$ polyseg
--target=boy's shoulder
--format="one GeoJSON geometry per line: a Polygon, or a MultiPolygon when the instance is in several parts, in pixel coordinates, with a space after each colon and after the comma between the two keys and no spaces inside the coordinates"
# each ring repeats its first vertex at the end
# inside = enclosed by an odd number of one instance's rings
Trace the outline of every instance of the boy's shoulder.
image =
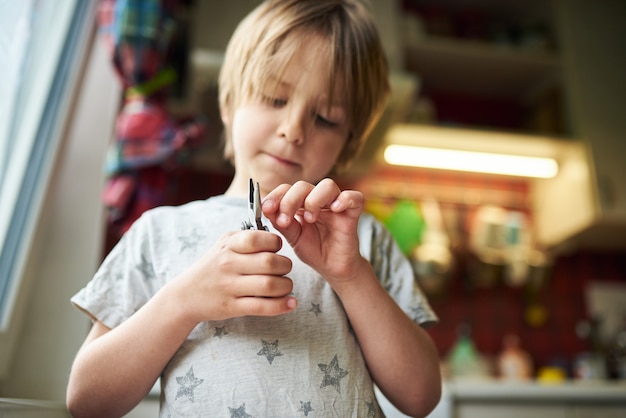
{"type": "Polygon", "coordinates": [[[150,209],[143,213],[137,222],[138,227],[148,231],[161,230],[176,230],[183,231],[194,227],[213,228],[222,224],[231,224],[239,227],[241,220],[246,219],[246,204],[245,199],[219,195],[210,197],[204,200],[198,200],[174,206],[162,206],[150,209]]]}
{"type": "Polygon", "coordinates": [[[223,212],[221,211],[235,210],[238,208],[245,208],[245,201],[241,198],[235,198],[222,195],[216,195],[203,200],[195,200],[178,205],[162,206],[157,207],[147,210],[142,216],[150,218],[177,217],[183,217],[200,212],[205,213],[212,211],[223,212]]]}

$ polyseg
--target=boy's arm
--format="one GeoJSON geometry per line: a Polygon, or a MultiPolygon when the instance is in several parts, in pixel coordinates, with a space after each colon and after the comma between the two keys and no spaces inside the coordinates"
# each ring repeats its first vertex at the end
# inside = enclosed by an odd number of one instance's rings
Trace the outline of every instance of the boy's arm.
{"type": "Polygon", "coordinates": [[[263,231],[236,231],[225,235],[200,259],[184,272],[161,288],[148,302],[123,323],[111,330],[100,322],[96,322],[76,357],[70,375],[67,391],[67,405],[73,417],[123,416],[145,397],[162,371],[196,325],[201,322],[248,315],[269,316],[284,314],[296,308],[296,301],[291,295],[293,284],[285,275],[291,270],[291,260],[275,253],[282,247],[280,236],[263,231]]]}
{"type": "Polygon", "coordinates": [[[438,353],[429,335],[406,315],[384,289],[376,278],[369,262],[364,259],[357,279],[338,283],[333,288],[342,302],[361,348],[373,379],[384,394],[398,409],[411,416],[416,417],[426,416],[437,404],[441,395],[441,380],[438,353]]]}
{"type": "Polygon", "coordinates": [[[182,320],[179,309],[173,306],[166,292],[162,290],[124,323],[112,330],[100,322],[96,321],[74,361],[67,390],[67,406],[73,417],[101,417],[122,416],[134,408],[147,394],[167,363],[193,328],[193,325],[182,320]]]}
{"type": "Polygon", "coordinates": [[[267,195],[263,203],[264,214],[285,237],[301,260],[319,272],[333,288],[342,302],[357,337],[372,376],[381,390],[396,407],[411,416],[424,416],[434,408],[440,399],[441,383],[438,354],[428,334],[411,320],[398,306],[380,284],[370,264],[360,253],[357,228],[364,201],[362,193],[355,191],[342,191],[331,179],[325,179],[314,185],[304,182],[298,182],[293,185],[281,185],[267,195]]]}

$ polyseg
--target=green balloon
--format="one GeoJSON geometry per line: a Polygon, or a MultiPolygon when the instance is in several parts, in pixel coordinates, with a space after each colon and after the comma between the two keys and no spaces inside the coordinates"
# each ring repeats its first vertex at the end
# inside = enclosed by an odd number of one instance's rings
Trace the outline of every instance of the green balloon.
{"type": "Polygon", "coordinates": [[[425,224],[419,208],[415,202],[402,200],[397,203],[396,206],[384,223],[394,237],[403,253],[408,256],[421,242],[423,232],[425,224]]]}

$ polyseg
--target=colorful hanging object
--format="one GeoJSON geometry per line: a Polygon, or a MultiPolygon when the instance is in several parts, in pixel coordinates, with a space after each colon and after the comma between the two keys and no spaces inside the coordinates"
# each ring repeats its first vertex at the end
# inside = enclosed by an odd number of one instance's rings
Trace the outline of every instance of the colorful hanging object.
{"type": "Polygon", "coordinates": [[[101,0],[98,13],[98,23],[100,31],[109,49],[114,67],[121,79],[123,89],[127,92],[135,92],[146,88],[146,85],[152,84],[152,91],[143,91],[143,96],[152,95],[173,81],[169,59],[173,40],[176,33],[177,23],[175,16],[182,3],[178,0],[101,0]],[[155,80],[159,80],[160,86],[154,86],[155,80]],[[164,77],[163,73],[169,73],[169,77],[164,77]]]}
{"type": "Polygon", "coordinates": [[[102,199],[108,210],[109,225],[117,230],[120,237],[145,210],[164,204],[172,187],[174,170],[183,163],[189,149],[204,140],[207,124],[202,116],[195,117],[180,121],[172,117],[167,110],[167,100],[177,75],[172,62],[178,25],[175,15],[184,2],[180,0],[101,0],[98,16],[99,28],[109,49],[113,66],[120,79],[124,92],[124,103],[116,122],[114,140],[110,147],[105,167],[108,178],[102,199]]]}

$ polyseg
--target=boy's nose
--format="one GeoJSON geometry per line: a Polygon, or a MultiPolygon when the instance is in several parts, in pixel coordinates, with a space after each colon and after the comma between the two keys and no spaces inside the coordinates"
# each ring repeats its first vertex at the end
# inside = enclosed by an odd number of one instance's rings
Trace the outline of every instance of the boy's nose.
{"type": "Polygon", "coordinates": [[[305,112],[298,109],[290,108],[292,109],[285,109],[284,116],[278,128],[278,133],[280,137],[289,142],[292,142],[298,145],[303,143],[307,124],[305,112]]]}

